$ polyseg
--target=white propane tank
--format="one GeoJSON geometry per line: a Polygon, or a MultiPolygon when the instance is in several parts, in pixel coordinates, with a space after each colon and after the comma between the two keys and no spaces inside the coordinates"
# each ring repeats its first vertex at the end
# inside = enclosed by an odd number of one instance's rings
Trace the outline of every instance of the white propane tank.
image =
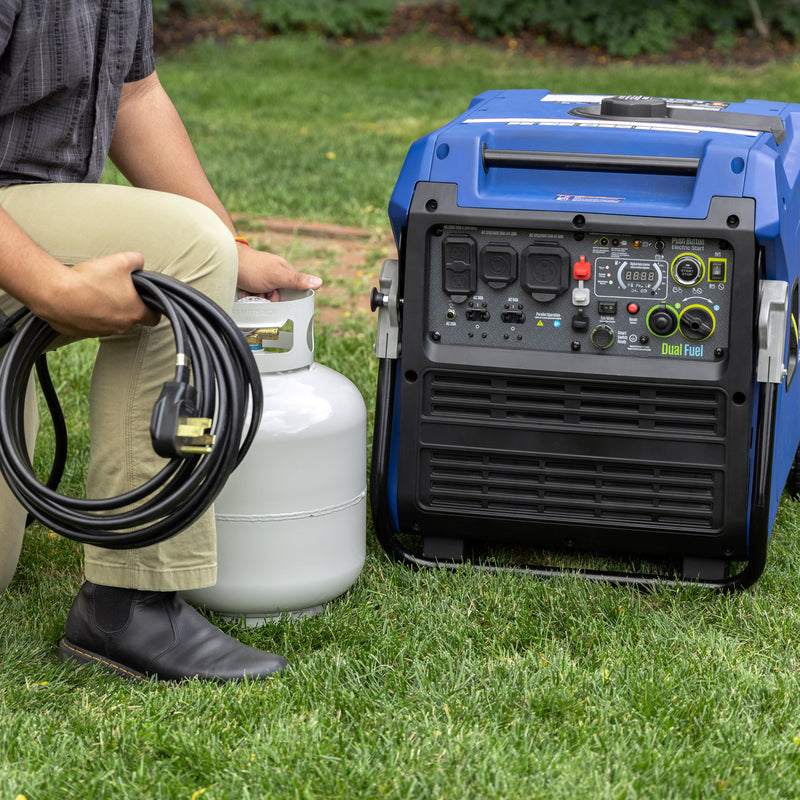
{"type": "Polygon", "coordinates": [[[347,591],[356,581],[364,565],[366,550],[366,406],[357,388],[344,375],[314,361],[314,293],[282,290],[280,303],[249,297],[235,302],[231,317],[248,338],[260,371],[264,397],[264,411],[258,433],[250,449],[215,501],[219,577],[215,586],[183,593],[188,602],[210,609],[225,618],[243,619],[248,625],[258,625],[286,614],[298,617],[320,613],[327,603],[347,591]]]}

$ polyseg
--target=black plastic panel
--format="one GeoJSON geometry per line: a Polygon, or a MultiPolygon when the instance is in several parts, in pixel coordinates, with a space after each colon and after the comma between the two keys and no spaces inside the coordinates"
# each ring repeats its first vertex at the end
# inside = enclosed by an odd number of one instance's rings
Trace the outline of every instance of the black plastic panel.
{"type": "Polygon", "coordinates": [[[754,392],[754,312],[757,284],[753,200],[715,197],[706,220],[693,220],[458,208],[454,185],[420,183],[412,201],[401,266],[403,312],[391,455],[396,474],[396,508],[399,531],[432,537],[669,556],[734,559],[746,556],[754,392]]]}

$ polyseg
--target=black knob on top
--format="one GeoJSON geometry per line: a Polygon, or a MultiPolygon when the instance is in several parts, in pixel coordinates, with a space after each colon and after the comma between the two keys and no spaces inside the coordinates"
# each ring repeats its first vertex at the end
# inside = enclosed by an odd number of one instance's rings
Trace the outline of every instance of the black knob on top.
{"type": "Polygon", "coordinates": [[[627,95],[604,98],[601,102],[601,115],[613,117],[630,117],[635,118],[648,117],[667,118],[667,104],[665,99],[661,98],[627,95]]]}

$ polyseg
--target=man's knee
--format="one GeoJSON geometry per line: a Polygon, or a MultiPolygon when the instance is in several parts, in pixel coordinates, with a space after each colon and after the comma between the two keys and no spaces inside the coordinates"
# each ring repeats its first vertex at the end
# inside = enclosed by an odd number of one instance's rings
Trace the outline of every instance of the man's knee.
{"type": "MultiPolygon", "coordinates": [[[[173,196],[158,198],[159,212],[170,217],[170,241],[152,243],[155,248],[166,245],[168,252],[156,257],[157,264],[156,268],[192,286],[210,296],[222,305],[231,303],[235,290],[238,265],[237,250],[233,234],[213,211],[201,204],[183,197],[173,196]]],[[[146,270],[149,255],[145,252],[146,270]]]]}

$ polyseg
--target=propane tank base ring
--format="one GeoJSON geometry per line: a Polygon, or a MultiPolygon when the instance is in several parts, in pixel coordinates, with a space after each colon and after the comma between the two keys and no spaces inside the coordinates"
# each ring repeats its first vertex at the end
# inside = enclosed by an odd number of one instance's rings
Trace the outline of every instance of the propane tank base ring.
{"type": "Polygon", "coordinates": [[[228,621],[238,622],[247,627],[258,627],[273,623],[279,622],[285,619],[299,620],[320,615],[325,609],[327,604],[324,603],[307,608],[272,614],[228,614],[216,612],[215,615],[221,619],[228,621]]]}

